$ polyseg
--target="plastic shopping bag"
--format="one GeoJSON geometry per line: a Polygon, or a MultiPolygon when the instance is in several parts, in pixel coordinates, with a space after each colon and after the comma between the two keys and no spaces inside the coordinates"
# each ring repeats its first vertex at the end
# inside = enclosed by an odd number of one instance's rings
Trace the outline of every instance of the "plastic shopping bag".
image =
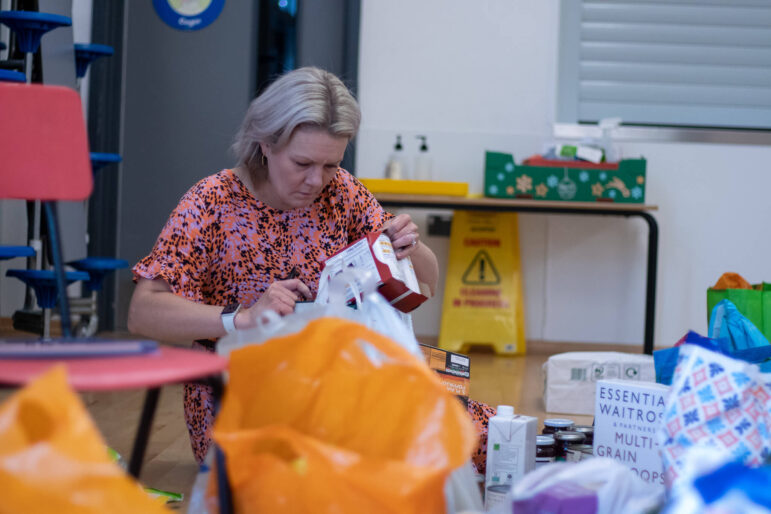
{"type": "Polygon", "coordinates": [[[741,314],[734,304],[729,300],[722,300],[713,309],[710,317],[709,330],[709,337],[714,338],[724,338],[730,341],[732,350],[737,351],[755,347],[769,346],[769,342],[761,332],[748,318],[741,314]]]}
{"type": "Polygon", "coordinates": [[[445,513],[444,487],[449,473],[468,461],[476,436],[463,405],[449,393],[424,362],[393,341],[357,323],[335,318],[312,320],[303,331],[231,352],[230,378],[212,436],[225,453],[227,470],[237,512],[445,513]]]}
{"type": "Polygon", "coordinates": [[[760,372],[758,366],[693,345],[684,345],[680,351],[680,360],[677,366],[658,435],[658,440],[668,484],[675,486],[681,481],[688,464],[685,455],[692,447],[707,447],[715,449],[726,459],[735,460],[751,466],[760,466],[771,454],[771,443],[769,436],[771,419],[771,376],[760,372]]]}
{"type": "Polygon", "coordinates": [[[656,382],[665,385],[670,385],[678,362],[681,345],[686,344],[690,344],[700,346],[710,350],[725,353],[727,352],[729,345],[728,340],[717,340],[705,337],[693,331],[689,331],[686,335],[681,338],[674,347],[657,350],[653,352],[655,370],[656,374],[656,382]]]}
{"type": "Polygon", "coordinates": [[[558,514],[608,514],[623,513],[628,514],[654,512],[663,501],[663,490],[640,479],[635,472],[624,465],[607,458],[597,457],[576,463],[556,463],[547,465],[528,474],[512,488],[502,506],[493,511],[497,514],[516,512],[518,514],[534,514],[546,512],[558,514]]]}
{"type": "Polygon", "coordinates": [[[751,363],[758,364],[762,372],[771,372],[771,345],[765,337],[752,322],[741,313],[731,301],[723,300],[713,307],[709,325],[709,339],[702,336],[690,330],[674,347],[654,351],[654,358],[657,382],[667,385],[671,384],[673,374],[679,358],[681,344],[692,344],[741,360],[751,363]]]}
{"type": "Polygon", "coordinates": [[[330,281],[325,298],[319,299],[313,305],[302,310],[282,317],[271,311],[264,313],[258,320],[255,328],[234,332],[219,340],[217,350],[220,355],[227,356],[234,350],[249,345],[300,332],[313,320],[330,317],[345,319],[359,323],[397,342],[411,353],[423,359],[423,355],[413,331],[410,315],[398,311],[385,300],[377,291],[376,277],[370,272],[351,268],[338,274],[330,281]],[[352,294],[355,300],[354,306],[347,306],[347,300],[352,294]]]}
{"type": "Polygon", "coordinates": [[[734,461],[720,450],[706,446],[694,446],[685,451],[682,459],[685,465],[677,485],[669,491],[667,502],[661,514],[740,513],[744,514],[767,513],[771,510],[771,467],[765,466],[753,468],[734,461]]]}
{"type": "Polygon", "coordinates": [[[77,513],[156,513],[169,512],[157,501],[152,499],[111,459],[106,446],[77,395],[72,391],[67,382],[65,367],[61,364],[13,395],[0,408],[0,513],[54,512],[58,514],[77,513]]]}

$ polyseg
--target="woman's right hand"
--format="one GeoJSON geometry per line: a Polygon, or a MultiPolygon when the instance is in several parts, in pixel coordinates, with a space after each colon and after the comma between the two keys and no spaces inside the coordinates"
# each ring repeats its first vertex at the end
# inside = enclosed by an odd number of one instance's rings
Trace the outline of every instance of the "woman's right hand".
{"type": "Polygon", "coordinates": [[[268,287],[257,302],[247,309],[241,310],[235,320],[237,329],[253,327],[258,316],[263,312],[267,310],[272,310],[282,316],[292,313],[296,302],[302,299],[308,300],[312,300],[312,294],[309,288],[299,279],[290,279],[275,281],[268,287]]]}

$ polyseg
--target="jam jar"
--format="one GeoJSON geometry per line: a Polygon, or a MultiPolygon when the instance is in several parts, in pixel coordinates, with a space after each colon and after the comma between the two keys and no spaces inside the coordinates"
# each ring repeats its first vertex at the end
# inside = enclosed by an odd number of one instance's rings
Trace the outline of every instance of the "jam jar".
{"type": "Polygon", "coordinates": [[[575,425],[572,430],[579,432],[584,433],[586,437],[584,444],[593,445],[594,426],[586,425],[575,425]]]}
{"type": "Polygon", "coordinates": [[[556,453],[555,460],[559,461],[563,461],[567,460],[568,450],[571,445],[579,445],[584,443],[585,437],[583,433],[572,431],[559,431],[554,434],[556,453]]]}
{"type": "Polygon", "coordinates": [[[568,446],[566,460],[569,462],[579,462],[593,457],[593,446],[585,444],[573,444],[568,446]]]}
{"type": "Polygon", "coordinates": [[[538,435],[536,438],[536,451],[535,468],[537,469],[542,466],[555,461],[556,453],[555,440],[552,435],[538,435]]]}
{"type": "Polygon", "coordinates": [[[558,431],[562,431],[571,430],[574,425],[574,421],[569,419],[556,418],[544,419],[544,427],[542,431],[542,435],[547,435],[556,433],[558,431]]]}

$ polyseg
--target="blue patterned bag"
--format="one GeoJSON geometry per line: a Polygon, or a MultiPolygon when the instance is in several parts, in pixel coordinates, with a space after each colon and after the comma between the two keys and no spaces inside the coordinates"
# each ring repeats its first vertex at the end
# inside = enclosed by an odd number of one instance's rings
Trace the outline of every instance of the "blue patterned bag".
{"type": "Polygon", "coordinates": [[[672,383],[658,435],[658,439],[667,482],[672,485],[681,474],[685,465],[683,456],[688,449],[697,446],[705,446],[718,450],[727,459],[738,461],[751,466],[760,466],[771,454],[771,442],[768,437],[771,424],[771,376],[760,371],[758,366],[694,345],[689,344],[680,347],[679,360],[672,383]]]}

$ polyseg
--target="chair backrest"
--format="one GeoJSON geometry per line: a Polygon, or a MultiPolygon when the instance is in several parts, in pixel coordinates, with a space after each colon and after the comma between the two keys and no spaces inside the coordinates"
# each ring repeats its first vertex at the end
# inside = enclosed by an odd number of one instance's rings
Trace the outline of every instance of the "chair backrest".
{"type": "Polygon", "coordinates": [[[93,186],[87,134],[79,95],[73,90],[66,87],[7,83],[0,82],[0,198],[7,198],[50,201],[59,200],[85,200],[90,194],[93,186]]]}

